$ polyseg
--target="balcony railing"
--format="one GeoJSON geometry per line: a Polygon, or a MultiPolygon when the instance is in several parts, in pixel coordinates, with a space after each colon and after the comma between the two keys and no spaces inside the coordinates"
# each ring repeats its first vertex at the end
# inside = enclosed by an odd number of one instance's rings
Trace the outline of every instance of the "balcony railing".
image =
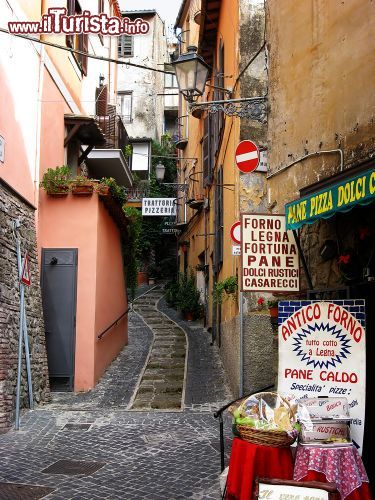
{"type": "Polygon", "coordinates": [[[130,202],[139,202],[143,200],[141,199],[148,197],[149,195],[149,188],[143,187],[139,188],[126,188],[125,191],[127,197],[127,201],[130,202]]]}
{"type": "Polygon", "coordinates": [[[124,151],[126,146],[129,144],[129,138],[122,120],[120,115],[113,114],[109,114],[104,116],[97,116],[95,117],[104,135],[105,135],[106,143],[103,147],[105,149],[120,149],[124,151]]]}

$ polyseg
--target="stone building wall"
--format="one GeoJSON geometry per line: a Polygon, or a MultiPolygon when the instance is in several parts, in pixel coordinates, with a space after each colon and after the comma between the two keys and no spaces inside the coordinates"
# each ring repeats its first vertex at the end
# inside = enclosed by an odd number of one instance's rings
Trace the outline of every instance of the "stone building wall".
{"type": "MultiPolygon", "coordinates": [[[[0,182],[0,334],[0,432],[5,430],[11,426],[15,415],[15,399],[16,391],[20,296],[19,292],[16,245],[12,230],[12,222],[15,218],[20,220],[21,250],[23,255],[27,250],[29,257],[31,280],[31,287],[25,287],[26,308],[31,364],[34,401],[38,403],[47,401],[49,397],[49,385],[42,305],[36,246],[35,217],[34,209],[19,198],[4,185],[0,182]]],[[[27,407],[28,403],[25,363],[23,357],[22,390],[22,398],[21,407],[27,407]]]]}

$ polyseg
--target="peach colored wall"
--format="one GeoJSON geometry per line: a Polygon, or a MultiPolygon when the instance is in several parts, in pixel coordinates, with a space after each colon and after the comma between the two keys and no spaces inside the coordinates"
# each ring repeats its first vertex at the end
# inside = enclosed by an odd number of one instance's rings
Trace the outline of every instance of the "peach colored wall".
{"type": "Polygon", "coordinates": [[[64,117],[64,113],[72,113],[47,70],[44,70],[43,81],[43,98],[41,115],[42,125],[41,135],[42,139],[40,158],[40,177],[42,178],[43,174],[48,168],[52,168],[63,165],[65,160],[64,141],[65,132],[64,117]]]}
{"type": "MultiPolygon", "coordinates": [[[[96,275],[96,294],[95,327],[96,337],[119,317],[127,308],[127,298],[125,292],[125,282],[123,270],[123,262],[121,248],[120,233],[103,204],[99,203],[99,207],[97,235],[98,233],[97,248],[96,275]]],[[[126,315],[119,323],[106,333],[102,340],[95,342],[95,373],[94,378],[96,383],[110,362],[115,358],[122,348],[128,341],[128,320],[126,315]]]]}
{"type": "Polygon", "coordinates": [[[97,194],[90,197],[80,197],[71,195],[61,198],[51,198],[41,191],[40,198],[40,244],[42,248],[78,248],[77,289],[76,336],[75,369],[75,378],[74,387],[75,391],[88,390],[94,386],[95,326],[95,303],[97,243],[98,211],[98,205],[97,194]]]}

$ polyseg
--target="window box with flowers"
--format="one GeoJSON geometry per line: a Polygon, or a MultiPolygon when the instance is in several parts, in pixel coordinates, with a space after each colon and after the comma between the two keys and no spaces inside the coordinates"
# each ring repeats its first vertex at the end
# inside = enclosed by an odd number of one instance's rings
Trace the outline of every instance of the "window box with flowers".
{"type": "Polygon", "coordinates": [[[54,169],[50,168],[45,172],[40,183],[40,187],[44,189],[48,195],[56,197],[61,196],[65,196],[69,194],[71,182],[71,171],[69,166],[63,165],[54,169]]]}
{"type": "Polygon", "coordinates": [[[83,176],[76,176],[72,181],[72,186],[71,190],[73,195],[84,196],[91,196],[94,190],[94,182],[83,176]]]}

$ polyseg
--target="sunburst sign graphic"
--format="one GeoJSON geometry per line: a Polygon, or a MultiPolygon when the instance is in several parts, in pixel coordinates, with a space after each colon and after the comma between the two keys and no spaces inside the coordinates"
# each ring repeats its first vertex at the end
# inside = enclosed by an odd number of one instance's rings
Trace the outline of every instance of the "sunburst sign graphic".
{"type": "Polygon", "coordinates": [[[301,359],[306,365],[315,368],[334,368],[350,355],[350,350],[351,346],[350,339],[337,324],[331,325],[328,323],[307,324],[294,335],[293,350],[301,359]],[[331,335],[331,339],[327,339],[327,333],[331,335]]]}

